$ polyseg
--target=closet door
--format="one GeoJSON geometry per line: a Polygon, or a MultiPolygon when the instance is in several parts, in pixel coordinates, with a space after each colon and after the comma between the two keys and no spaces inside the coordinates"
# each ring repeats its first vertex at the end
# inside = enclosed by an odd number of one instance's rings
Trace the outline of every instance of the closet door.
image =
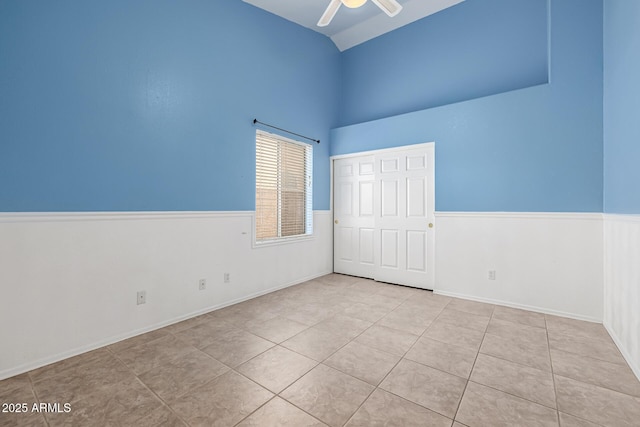
{"type": "Polygon", "coordinates": [[[334,160],[334,272],[369,278],[384,282],[399,284],[428,289],[432,289],[434,282],[434,181],[434,157],[433,144],[412,148],[401,148],[334,160]]]}
{"type": "Polygon", "coordinates": [[[374,236],[375,231],[374,204],[375,189],[374,156],[351,157],[334,161],[334,272],[368,278],[374,278],[375,268],[375,259],[374,236]]]}
{"type": "Polygon", "coordinates": [[[377,250],[375,259],[376,269],[374,276],[376,280],[422,288],[432,289],[434,281],[434,270],[433,195],[433,149],[419,149],[385,152],[376,156],[376,180],[379,191],[376,197],[375,246],[377,250]]]}

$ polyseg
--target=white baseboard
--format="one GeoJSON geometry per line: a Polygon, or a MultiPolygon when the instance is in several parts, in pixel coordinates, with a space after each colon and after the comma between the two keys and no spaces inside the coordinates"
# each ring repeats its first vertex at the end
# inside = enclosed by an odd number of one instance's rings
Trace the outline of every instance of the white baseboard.
{"type": "Polygon", "coordinates": [[[607,331],[618,348],[631,369],[635,375],[640,382],[640,361],[633,358],[627,349],[624,342],[619,338],[613,329],[611,329],[605,322],[604,326],[607,331]]]}
{"type": "Polygon", "coordinates": [[[582,316],[567,312],[547,309],[548,308],[532,306],[524,304],[517,304],[501,300],[489,298],[484,298],[467,295],[459,294],[443,291],[433,290],[434,294],[458,298],[468,300],[491,304],[530,311],[539,313],[552,315],[601,324],[602,322],[596,318],[586,316],[582,316]]]}

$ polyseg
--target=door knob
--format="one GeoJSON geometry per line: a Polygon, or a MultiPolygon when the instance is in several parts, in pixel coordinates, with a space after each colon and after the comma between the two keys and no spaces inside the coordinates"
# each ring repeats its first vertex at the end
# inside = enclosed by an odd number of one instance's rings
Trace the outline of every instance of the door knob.
{"type": "Polygon", "coordinates": [[[339,221],[337,219],[333,222],[336,224],[339,224],[339,221]]]}
{"type": "Polygon", "coordinates": [[[429,223],[428,226],[429,228],[433,228],[434,226],[434,224],[433,223],[429,223]]]}

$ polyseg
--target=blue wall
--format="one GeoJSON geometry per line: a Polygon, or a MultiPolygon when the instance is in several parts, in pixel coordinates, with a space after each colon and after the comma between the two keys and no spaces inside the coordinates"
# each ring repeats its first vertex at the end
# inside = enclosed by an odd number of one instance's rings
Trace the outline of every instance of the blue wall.
{"type": "Polygon", "coordinates": [[[329,209],[329,128],[336,126],[340,69],[340,53],[327,38],[236,0],[58,0],[0,0],[0,211],[254,210],[255,198],[255,130],[250,121],[255,117],[323,140],[323,144],[314,146],[314,209],[329,209]]]}
{"type": "Polygon", "coordinates": [[[467,0],[462,3],[351,49],[343,52],[343,92],[340,125],[348,125],[504,92],[548,82],[547,0],[467,0]]]}
{"type": "Polygon", "coordinates": [[[636,214],[640,213],[640,27],[640,2],[625,0],[605,0],[604,17],[604,49],[605,53],[604,84],[604,153],[605,211],[611,213],[627,213],[636,214]]]}
{"type": "MultiPolygon", "coordinates": [[[[236,0],[148,0],[80,1],[0,0],[0,211],[254,210],[254,117],[321,139],[324,143],[314,146],[314,209],[329,209],[329,155],[436,140],[437,172],[436,209],[447,211],[603,211],[602,41],[602,0],[551,0],[494,0],[471,0],[340,54],[327,38],[236,0]],[[390,71],[397,83],[388,86],[379,84],[390,71]],[[365,123],[334,129],[329,142],[329,128],[356,121],[365,123]],[[525,86],[530,87],[481,98],[476,97],[525,86]]],[[[607,210],[616,211],[638,210],[640,203],[630,184],[639,178],[631,161],[637,158],[637,127],[631,118],[619,125],[633,100],[621,93],[638,88],[631,76],[637,67],[624,71],[630,59],[622,47],[613,46],[608,57],[629,84],[608,83],[607,210]]],[[[630,12],[609,6],[608,39],[630,37],[633,5],[630,12]],[[615,26],[625,23],[629,30],[616,30],[615,26]]]]}
{"type": "MultiPolygon", "coordinates": [[[[444,211],[603,212],[602,35],[603,0],[552,0],[549,4],[550,52],[550,83],[492,96],[339,128],[332,130],[332,155],[427,142],[436,141],[436,210],[444,211]]],[[[386,34],[376,41],[377,51],[372,53],[383,64],[396,57],[406,43],[412,42],[386,34]]],[[[404,50],[406,66],[422,67],[422,60],[413,58],[413,52],[404,50]]],[[[475,6],[457,12],[467,11],[468,15],[459,18],[461,22],[473,22],[475,6]]],[[[375,78],[367,88],[372,92],[379,90],[375,78]]],[[[513,2],[524,8],[530,6],[531,0],[513,2]]],[[[432,17],[419,21],[419,25],[428,25],[432,17]]],[[[391,116],[397,108],[393,105],[387,113],[391,116]]],[[[456,29],[463,35],[465,30],[462,26],[456,29]]],[[[421,85],[416,75],[416,85],[421,85]]],[[[546,4],[546,0],[534,0],[546,4]]],[[[412,82],[404,82],[410,88],[412,82]]]]}

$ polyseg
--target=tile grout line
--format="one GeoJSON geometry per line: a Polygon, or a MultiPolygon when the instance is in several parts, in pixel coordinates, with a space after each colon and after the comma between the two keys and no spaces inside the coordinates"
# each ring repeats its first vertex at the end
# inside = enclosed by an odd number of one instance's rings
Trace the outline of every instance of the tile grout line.
{"type": "MultiPolygon", "coordinates": [[[[401,361],[405,359],[406,354],[411,350],[426,331],[427,327],[425,330],[404,353],[394,365],[374,388],[368,396],[363,401],[343,425],[343,426],[349,423],[367,401],[375,391],[379,389],[417,405],[430,411],[438,414],[444,417],[444,415],[437,412],[429,408],[428,408],[397,395],[382,388],[380,386],[395,369],[401,361]]],[[[403,304],[401,303],[398,307],[403,304]]],[[[405,299],[403,303],[407,300],[405,299]]]]}
{"type": "Polygon", "coordinates": [[[480,353],[480,349],[482,348],[482,345],[486,336],[486,330],[488,330],[488,326],[490,322],[493,317],[493,314],[495,310],[495,305],[486,327],[483,334],[483,338],[477,351],[476,356],[472,365],[469,375],[465,384],[465,387],[460,397],[460,401],[458,403],[454,416],[454,422],[456,422],[457,418],[462,402],[467,390],[468,386],[471,381],[471,377],[473,373],[474,368],[480,353]]]}
{"type": "MultiPolygon", "coordinates": [[[[455,420],[430,408],[428,408],[422,405],[407,399],[392,392],[380,387],[380,386],[386,379],[403,360],[407,360],[411,361],[410,359],[406,359],[406,355],[412,350],[417,343],[424,335],[431,325],[435,321],[450,302],[449,300],[442,308],[438,315],[425,329],[414,342],[404,353],[395,364],[382,379],[366,399],[362,403],[349,419],[347,423],[351,420],[373,393],[378,389],[425,409],[451,420],[453,424],[455,420]]],[[[438,370],[437,368],[429,367],[430,368],[438,370]]],[[[406,302],[407,298],[402,303],[406,302]]],[[[388,329],[394,329],[393,327],[388,329]]],[[[398,307],[403,304],[401,303],[398,307]]],[[[440,370],[439,370],[441,372],[445,372],[440,370]]]]}
{"type": "Polygon", "coordinates": [[[549,358],[551,370],[551,374],[554,387],[554,393],[556,408],[556,415],[559,427],[560,425],[560,407],[558,403],[558,394],[556,381],[555,374],[553,367],[553,360],[551,357],[551,347],[549,337],[549,333],[547,321],[547,317],[545,314],[544,318],[545,322],[545,328],[547,340],[547,344],[549,351],[549,358]]]}
{"type": "Polygon", "coordinates": [[[174,410],[170,405],[153,390],[140,378],[140,374],[136,373],[133,369],[128,367],[124,361],[112,350],[108,347],[107,350],[117,360],[124,366],[131,371],[131,372],[138,381],[141,384],[161,402],[164,407],[165,407],[187,426],[191,425],[179,415],[174,410]]]}
{"type": "MultiPolygon", "coordinates": [[[[324,364],[323,362],[330,358],[331,356],[339,351],[347,345],[352,342],[361,335],[374,325],[377,323],[373,322],[371,326],[368,327],[344,345],[328,356],[322,361],[318,362],[318,361],[302,354],[296,351],[283,346],[282,347],[299,355],[310,359],[318,363],[302,375],[274,396],[282,399],[286,402],[297,408],[315,419],[317,419],[324,424],[325,422],[314,416],[302,408],[301,408],[294,403],[281,396],[281,392],[282,393],[305,376],[314,369],[315,369],[320,365],[322,365],[335,370],[349,376],[350,377],[368,384],[360,379],[356,378],[337,369],[330,366],[324,364]]],[[[377,388],[378,387],[374,387],[373,391],[367,396],[356,410],[347,421],[345,424],[349,422],[349,421],[377,388]]],[[[309,329],[314,326],[327,319],[325,319],[306,329],[305,330],[309,329]]],[[[250,413],[245,419],[251,415],[250,413]]],[[[356,320],[362,320],[361,318],[356,320]]],[[[251,414],[256,412],[259,408],[258,409],[251,414]]]]}
{"type": "MultiPolygon", "coordinates": [[[[161,407],[167,408],[168,410],[187,426],[191,426],[191,424],[187,422],[188,421],[184,419],[177,413],[175,411],[169,404],[156,393],[143,381],[136,374],[136,378],[139,382],[141,384],[151,393],[159,400],[162,405],[161,407]]],[[[142,421],[141,417],[138,421],[142,421]]]]}
{"type": "MultiPolygon", "coordinates": [[[[42,403],[39,397],[36,389],[34,385],[34,382],[30,375],[26,374],[29,381],[31,388],[31,390],[35,398],[38,403],[42,403]]],[[[50,423],[45,414],[41,414],[41,416],[47,426],[50,427],[50,423]]]]}
{"type": "MultiPolygon", "coordinates": [[[[287,403],[290,404],[301,411],[324,424],[324,422],[308,412],[302,408],[299,407],[282,396],[281,397],[281,393],[287,389],[320,365],[322,364],[325,366],[322,362],[318,362],[318,361],[305,355],[282,345],[281,344],[289,339],[293,338],[301,333],[310,329],[314,327],[323,322],[329,318],[329,316],[324,319],[313,325],[309,326],[305,329],[292,336],[270,348],[248,360],[239,365],[235,368],[230,368],[236,373],[253,382],[262,388],[274,394],[274,396],[266,402],[257,408],[237,423],[234,425],[238,425],[272,401],[276,398],[280,398],[287,403]],[[236,370],[236,368],[248,362],[259,356],[274,348],[276,346],[277,346],[292,352],[298,355],[306,358],[315,362],[316,364],[291,383],[287,385],[284,389],[277,393],[274,393],[270,390],[261,384],[250,378],[246,376],[242,373],[236,370]]],[[[286,319],[296,321],[288,318],[286,316],[282,316],[286,319]]],[[[352,340],[345,344],[345,346],[351,342],[356,338],[352,339],[352,340]]],[[[341,346],[336,352],[343,348],[344,346],[341,346]]],[[[326,358],[324,360],[328,359],[333,353],[326,358]]],[[[358,335],[358,336],[365,332],[364,331],[358,335]]]]}
{"type": "MultiPolygon", "coordinates": [[[[324,362],[349,344],[353,342],[360,336],[372,327],[378,323],[378,321],[385,317],[386,315],[380,319],[376,322],[374,322],[368,327],[361,332],[345,344],[336,350],[320,362],[310,370],[308,371],[295,381],[279,393],[278,392],[277,396],[296,407],[302,410],[306,413],[309,413],[301,408],[300,408],[293,403],[279,395],[302,378],[306,375],[312,370],[316,368],[320,365],[322,365],[335,370],[354,379],[362,382],[366,384],[371,385],[371,384],[367,382],[353,376],[338,369],[325,364],[324,362]]],[[[354,412],[347,420],[343,425],[346,425],[360,409],[364,404],[370,397],[379,387],[378,387],[391,372],[402,360],[405,356],[401,356],[394,366],[385,376],[378,384],[378,386],[373,386],[373,389],[362,402],[354,412]]],[[[394,311],[404,303],[410,297],[407,297],[400,302],[394,309],[390,310],[388,314],[394,311]]],[[[306,357],[308,357],[302,354],[283,346],[283,347],[300,355],[306,357]]],[[[377,350],[383,352],[387,354],[391,354],[381,350],[377,350]]],[[[408,350],[403,354],[407,355],[405,354],[410,350],[408,350]]],[[[351,316],[345,315],[346,318],[351,316]]],[[[358,320],[363,320],[361,319],[352,318],[358,320]]],[[[321,320],[318,324],[322,322],[321,320]]],[[[372,347],[366,346],[370,348],[372,347]]],[[[378,295],[378,293],[375,294],[378,295]]]]}

